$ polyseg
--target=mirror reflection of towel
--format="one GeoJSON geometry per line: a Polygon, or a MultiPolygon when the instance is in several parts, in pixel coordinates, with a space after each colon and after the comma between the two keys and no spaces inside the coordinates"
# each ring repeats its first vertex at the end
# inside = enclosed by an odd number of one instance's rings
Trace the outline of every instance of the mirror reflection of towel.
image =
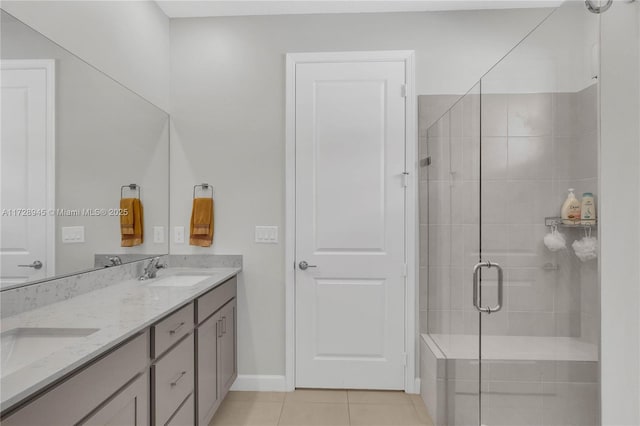
{"type": "Polygon", "coordinates": [[[212,198],[194,198],[193,201],[192,211],[190,225],[190,245],[204,247],[208,247],[212,245],[214,230],[214,203],[212,198]]]}
{"type": "Polygon", "coordinates": [[[140,245],[143,243],[143,208],[140,199],[136,198],[122,198],[120,201],[120,209],[127,212],[127,214],[120,215],[121,235],[121,247],[130,247],[140,245]]]}

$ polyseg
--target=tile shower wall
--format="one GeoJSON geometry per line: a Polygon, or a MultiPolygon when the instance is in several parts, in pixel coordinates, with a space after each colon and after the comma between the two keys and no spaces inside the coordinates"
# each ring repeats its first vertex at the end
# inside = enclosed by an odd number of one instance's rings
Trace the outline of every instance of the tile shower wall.
{"type": "MultiPolygon", "coordinates": [[[[597,132],[596,85],[576,93],[500,94],[482,94],[482,258],[499,262],[505,269],[505,303],[502,313],[486,317],[483,323],[483,333],[505,335],[580,336],[594,343],[599,339],[599,294],[596,261],[580,262],[571,249],[571,242],[584,236],[581,230],[564,230],[569,248],[553,254],[544,247],[543,238],[548,231],[544,224],[545,216],[558,216],[569,187],[575,188],[578,196],[587,191],[597,195],[597,132]]],[[[420,304],[421,332],[464,334],[478,334],[478,315],[472,305],[471,269],[478,259],[480,211],[479,152],[479,94],[470,94],[462,99],[430,129],[429,124],[437,121],[434,113],[446,97],[419,96],[420,116],[420,158],[431,156],[432,166],[421,168],[420,203],[420,239],[421,245],[420,304]]],[[[489,288],[496,283],[484,282],[489,288]]]]}

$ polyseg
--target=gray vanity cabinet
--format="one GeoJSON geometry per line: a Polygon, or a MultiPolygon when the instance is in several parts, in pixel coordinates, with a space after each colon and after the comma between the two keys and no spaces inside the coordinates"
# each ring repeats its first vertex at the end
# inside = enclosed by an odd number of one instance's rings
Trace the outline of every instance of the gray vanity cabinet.
{"type": "Polygon", "coordinates": [[[218,360],[218,334],[219,326],[218,315],[213,315],[199,326],[196,332],[197,336],[197,362],[198,416],[199,424],[204,426],[208,424],[220,402],[218,391],[217,364],[218,360]]]}
{"type": "Polygon", "coordinates": [[[49,390],[33,397],[19,408],[2,417],[2,426],[32,426],[36,425],[59,426],[77,425],[106,426],[175,426],[208,425],[237,376],[236,345],[236,276],[169,314],[151,326],[109,352],[99,357],[49,390]]]}
{"type": "Polygon", "coordinates": [[[2,419],[2,426],[32,426],[36,425],[61,426],[90,424],[95,425],[148,425],[149,402],[149,391],[147,370],[149,355],[149,332],[144,332],[123,344],[79,371],[50,390],[34,398],[22,408],[2,419]]]}
{"type": "Polygon", "coordinates": [[[197,300],[199,324],[196,331],[197,343],[197,417],[199,426],[208,425],[221,402],[227,394],[237,375],[236,346],[236,279],[235,277],[220,286],[197,300]]]}
{"type": "Polygon", "coordinates": [[[191,426],[195,425],[194,398],[192,394],[182,405],[177,412],[165,426],[191,426]]]}
{"type": "Polygon", "coordinates": [[[222,395],[226,395],[237,376],[236,353],[236,299],[233,299],[224,306],[220,312],[220,328],[218,349],[219,381],[219,387],[222,395]]]}
{"type": "MultiPolygon", "coordinates": [[[[194,390],[194,337],[192,333],[188,336],[154,363],[152,367],[152,390],[153,424],[157,426],[164,426],[178,413],[184,402],[190,398],[194,390]]],[[[193,403],[190,409],[194,409],[193,403]]]]}
{"type": "MultiPolygon", "coordinates": [[[[152,326],[152,338],[151,351],[152,355],[151,378],[151,424],[155,426],[164,426],[170,423],[184,408],[188,400],[193,401],[194,384],[195,380],[194,355],[194,347],[195,341],[193,332],[194,324],[194,303],[189,303],[152,326]]],[[[194,404],[190,403],[191,411],[194,412],[194,404]]]]}
{"type": "Polygon", "coordinates": [[[140,374],[137,378],[116,396],[94,413],[85,421],[80,423],[82,426],[120,426],[124,425],[139,426],[144,426],[148,425],[149,408],[148,399],[148,374],[140,374]]]}

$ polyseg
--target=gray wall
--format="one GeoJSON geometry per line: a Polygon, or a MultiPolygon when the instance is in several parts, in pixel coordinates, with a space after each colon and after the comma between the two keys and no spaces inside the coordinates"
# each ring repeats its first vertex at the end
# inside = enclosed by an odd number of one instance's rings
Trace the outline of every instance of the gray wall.
{"type": "Polygon", "coordinates": [[[169,20],[154,1],[3,1],[0,7],[54,41],[98,68],[167,111],[169,107],[169,75],[170,71],[169,48],[169,20]]]}
{"type": "Polygon", "coordinates": [[[280,227],[280,241],[284,241],[284,204],[285,56],[286,52],[412,49],[416,51],[418,93],[463,93],[547,14],[547,9],[532,10],[437,13],[374,14],[178,19],[171,20],[171,99],[172,113],[171,174],[172,226],[187,226],[191,207],[191,186],[205,181],[216,187],[216,232],[213,246],[208,249],[172,244],[170,253],[243,253],[245,262],[239,285],[239,374],[283,375],[285,362],[284,291],[284,245],[253,244],[254,225],[276,225],[280,227]]]}

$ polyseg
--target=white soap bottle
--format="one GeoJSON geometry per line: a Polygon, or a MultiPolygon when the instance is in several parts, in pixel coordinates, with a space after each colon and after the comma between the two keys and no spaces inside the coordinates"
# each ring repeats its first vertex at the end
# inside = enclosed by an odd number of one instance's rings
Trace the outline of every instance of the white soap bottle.
{"type": "Polygon", "coordinates": [[[596,224],[596,211],[593,194],[589,192],[585,192],[587,193],[583,193],[582,199],[581,214],[581,220],[582,224],[596,224]]]}
{"type": "Polygon", "coordinates": [[[575,196],[573,188],[570,188],[567,198],[563,204],[561,211],[561,218],[564,224],[576,224],[580,223],[581,219],[581,204],[575,196]]]}

